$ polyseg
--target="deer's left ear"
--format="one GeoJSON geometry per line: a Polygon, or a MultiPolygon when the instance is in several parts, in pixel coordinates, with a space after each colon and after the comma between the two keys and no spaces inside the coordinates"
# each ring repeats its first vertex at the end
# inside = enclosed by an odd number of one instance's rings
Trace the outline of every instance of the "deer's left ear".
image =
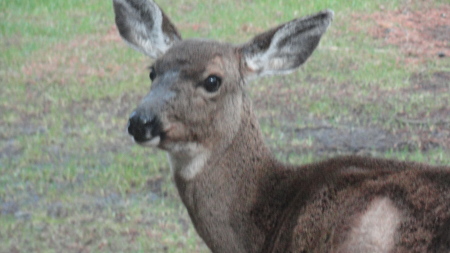
{"type": "Polygon", "coordinates": [[[257,36],[239,49],[241,58],[241,73],[248,79],[266,75],[289,73],[304,63],[316,48],[320,40],[321,36],[325,33],[333,18],[333,13],[330,9],[311,16],[291,21],[276,28],[270,30],[257,36]]]}
{"type": "Polygon", "coordinates": [[[113,0],[116,24],[120,33],[120,34],[131,47],[153,58],[157,58],[164,53],[177,41],[181,40],[181,37],[174,25],[170,21],[157,4],[150,0],[113,0]]]}

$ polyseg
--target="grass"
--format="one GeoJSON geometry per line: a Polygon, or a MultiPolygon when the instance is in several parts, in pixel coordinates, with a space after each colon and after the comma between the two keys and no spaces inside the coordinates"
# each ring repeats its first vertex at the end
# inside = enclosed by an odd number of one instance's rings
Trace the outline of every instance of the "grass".
{"type": "MultiPolygon", "coordinates": [[[[134,146],[125,132],[127,116],[149,88],[146,59],[119,40],[113,26],[112,2],[102,0],[88,1],[10,0],[0,2],[0,113],[0,252],[208,252],[196,233],[174,187],[165,156],[162,152],[134,146]]],[[[403,146],[396,148],[366,151],[372,155],[439,164],[450,164],[450,151],[443,146],[424,142],[422,135],[448,131],[448,125],[435,123],[439,111],[449,109],[450,93],[416,89],[413,80],[419,72],[425,81],[433,79],[433,73],[450,71],[449,62],[428,60],[419,64],[403,64],[404,57],[396,46],[388,46],[354,29],[354,13],[371,13],[381,9],[392,10],[406,6],[404,1],[348,1],[326,0],[303,2],[300,7],[297,1],[229,1],[171,0],[158,3],[181,29],[183,37],[205,37],[242,44],[254,35],[282,22],[328,8],[335,10],[336,17],[332,27],[311,59],[301,70],[287,76],[267,78],[248,85],[268,144],[281,160],[298,164],[315,161],[321,158],[351,152],[339,149],[323,152],[315,136],[302,137],[298,134],[302,129],[326,126],[336,130],[349,127],[374,128],[403,138],[403,146]]],[[[362,23],[361,27],[369,27],[371,23],[362,23]]],[[[437,7],[446,1],[435,1],[437,7]]],[[[418,3],[408,8],[421,8],[418,3]]]]}

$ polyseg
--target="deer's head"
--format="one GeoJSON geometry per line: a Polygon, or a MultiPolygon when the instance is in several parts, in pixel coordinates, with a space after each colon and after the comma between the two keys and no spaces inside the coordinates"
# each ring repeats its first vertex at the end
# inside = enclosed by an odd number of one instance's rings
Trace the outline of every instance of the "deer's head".
{"type": "Polygon", "coordinates": [[[157,5],[152,0],[113,0],[117,26],[121,35],[132,47],[154,59],[150,74],[152,85],[150,91],[131,115],[128,130],[136,142],[143,145],[158,147],[172,153],[183,152],[194,152],[195,148],[212,149],[219,145],[226,145],[234,138],[240,126],[243,108],[244,86],[246,82],[261,76],[291,72],[305,62],[317,46],[321,37],[331,22],[333,15],[332,11],[323,11],[309,17],[293,20],[256,36],[246,44],[235,45],[206,40],[183,40],[175,27],[157,5]]]}

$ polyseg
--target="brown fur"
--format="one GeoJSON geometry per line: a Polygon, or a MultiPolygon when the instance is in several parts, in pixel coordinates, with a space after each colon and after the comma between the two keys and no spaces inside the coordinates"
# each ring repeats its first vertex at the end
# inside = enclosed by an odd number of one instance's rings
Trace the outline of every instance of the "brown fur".
{"type": "Polygon", "coordinates": [[[434,252],[435,240],[448,245],[448,235],[450,231],[442,229],[450,218],[450,170],[446,167],[433,167],[421,164],[365,157],[340,157],[317,163],[298,167],[285,166],[277,162],[263,144],[256,120],[251,110],[247,109],[240,129],[228,151],[207,165],[208,169],[194,180],[188,182],[175,175],[178,190],[199,233],[211,249],[220,249],[210,237],[222,233],[222,226],[216,217],[231,217],[223,223],[231,223],[232,230],[244,245],[245,252],[330,252],[346,240],[350,230],[349,224],[363,212],[371,201],[380,196],[388,196],[404,216],[396,236],[394,252],[434,252]],[[236,159],[236,154],[246,154],[240,159],[236,159]],[[210,213],[210,217],[206,219],[206,213],[210,213]],[[212,207],[218,207],[211,213],[212,207]]]}
{"type": "Polygon", "coordinates": [[[213,252],[358,252],[362,251],[385,252],[450,252],[450,168],[384,159],[352,156],[340,157],[302,166],[284,165],[277,161],[265,145],[250,100],[243,89],[247,81],[259,76],[292,71],[305,61],[314,50],[332,19],[332,13],[327,11],[302,19],[294,20],[260,35],[246,44],[237,46],[205,40],[193,40],[181,41],[177,31],[164,14],[150,0],[114,0],[117,24],[124,39],[142,52],[159,57],[153,66],[155,78],[151,90],[132,115],[129,132],[143,145],[149,143],[168,152],[177,188],[198,233],[213,252]],[[160,34],[148,29],[145,34],[158,35],[136,39],[133,24],[144,28],[146,22],[152,25],[161,23],[160,34]],[[201,85],[212,75],[221,78],[220,90],[209,92],[201,85]],[[387,237],[382,235],[386,228],[387,237]],[[137,9],[143,7],[145,12],[137,9]]]}

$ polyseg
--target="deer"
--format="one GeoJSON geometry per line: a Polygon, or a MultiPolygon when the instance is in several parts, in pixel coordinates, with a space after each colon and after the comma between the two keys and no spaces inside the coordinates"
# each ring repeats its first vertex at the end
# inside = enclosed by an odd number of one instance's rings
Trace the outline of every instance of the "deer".
{"type": "Polygon", "coordinates": [[[266,145],[249,96],[246,91],[247,83],[263,76],[290,73],[305,63],[319,44],[321,38],[331,24],[334,14],[330,9],[309,16],[292,20],[255,36],[248,42],[236,45],[204,39],[183,39],[175,26],[157,4],[151,0],[113,0],[116,25],[121,36],[128,45],[153,59],[149,77],[152,83],[150,90],[130,115],[127,130],[136,143],[144,147],[157,148],[166,152],[176,188],[196,230],[207,246],[213,253],[265,252],[450,252],[450,167],[355,155],[341,156],[305,165],[288,165],[277,160],[266,145]]]}

